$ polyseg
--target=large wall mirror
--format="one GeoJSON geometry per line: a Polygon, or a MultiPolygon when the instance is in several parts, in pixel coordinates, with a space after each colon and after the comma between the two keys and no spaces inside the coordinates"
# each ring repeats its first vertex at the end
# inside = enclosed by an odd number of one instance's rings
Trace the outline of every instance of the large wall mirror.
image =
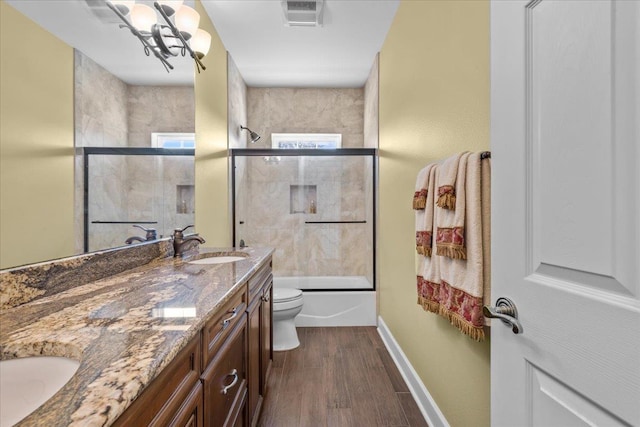
{"type": "MultiPolygon", "coordinates": [[[[170,58],[175,70],[168,73],[156,58],[146,56],[140,43],[128,30],[119,28],[118,19],[101,0],[51,1],[33,1],[7,0],[8,5],[73,49],[73,69],[68,78],[73,80],[73,146],[75,150],[73,170],[74,182],[73,213],[75,254],[121,246],[132,236],[146,237],[145,231],[132,225],[157,229],[157,237],[167,236],[171,229],[194,223],[194,160],[193,140],[182,147],[154,145],[154,141],[171,141],[171,134],[181,140],[195,132],[194,67],[191,58],[170,58]]],[[[3,206],[3,216],[17,215],[23,207],[19,202],[12,206],[3,206]]],[[[44,231],[49,227],[45,213],[38,220],[44,231]]],[[[16,34],[11,43],[21,43],[22,35],[16,34]]],[[[44,61],[41,71],[47,73],[47,65],[44,61]]],[[[2,268],[12,267],[3,261],[2,268]]],[[[37,244],[47,245],[44,239],[37,244]]]]}

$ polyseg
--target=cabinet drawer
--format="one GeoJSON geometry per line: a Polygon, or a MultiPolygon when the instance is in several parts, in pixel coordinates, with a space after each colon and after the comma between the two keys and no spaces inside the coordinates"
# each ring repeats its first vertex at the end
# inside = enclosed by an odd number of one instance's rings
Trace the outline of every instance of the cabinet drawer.
{"type": "Polygon", "coordinates": [[[174,417],[168,425],[170,427],[203,427],[203,388],[201,382],[198,381],[185,401],[174,417]]]}
{"type": "Polygon", "coordinates": [[[132,425],[141,426],[165,426],[176,414],[198,381],[201,350],[199,333],[174,359],[116,421],[114,426],[128,426],[132,425]]]}
{"type": "Polygon", "coordinates": [[[248,282],[249,294],[249,301],[253,301],[254,297],[261,292],[262,286],[267,282],[271,280],[272,263],[269,258],[269,261],[264,265],[250,278],[248,282]]]}
{"type": "Polygon", "coordinates": [[[206,368],[202,376],[204,387],[204,408],[205,418],[204,425],[208,427],[229,426],[234,425],[240,411],[246,411],[245,404],[247,389],[246,354],[247,326],[246,321],[243,315],[243,321],[236,326],[220,349],[211,363],[206,368]]]}
{"type": "Polygon", "coordinates": [[[246,286],[242,286],[238,292],[218,310],[218,311],[206,324],[203,329],[203,367],[206,367],[213,358],[217,351],[236,324],[243,319],[247,304],[246,286]]]}

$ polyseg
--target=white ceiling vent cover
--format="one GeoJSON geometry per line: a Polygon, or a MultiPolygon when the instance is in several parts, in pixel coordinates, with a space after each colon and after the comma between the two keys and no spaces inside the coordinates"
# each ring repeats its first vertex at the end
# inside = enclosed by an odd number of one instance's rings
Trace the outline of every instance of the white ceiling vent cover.
{"type": "Polygon", "coordinates": [[[309,27],[322,26],[322,20],[324,0],[282,0],[282,6],[284,11],[285,23],[286,26],[305,26],[309,27]]]}

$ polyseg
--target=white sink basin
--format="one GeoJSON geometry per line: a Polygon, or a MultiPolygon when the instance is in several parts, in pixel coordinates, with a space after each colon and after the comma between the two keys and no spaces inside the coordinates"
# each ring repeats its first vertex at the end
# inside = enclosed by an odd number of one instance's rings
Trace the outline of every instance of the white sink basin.
{"type": "Polygon", "coordinates": [[[218,264],[234,262],[244,260],[246,259],[246,257],[236,256],[212,256],[214,257],[203,258],[188,262],[191,264],[218,264]]]}
{"type": "Polygon", "coordinates": [[[61,357],[27,357],[0,361],[0,427],[6,427],[11,426],[23,419],[49,399],[68,382],[78,369],[80,362],[72,359],[61,357]]]}

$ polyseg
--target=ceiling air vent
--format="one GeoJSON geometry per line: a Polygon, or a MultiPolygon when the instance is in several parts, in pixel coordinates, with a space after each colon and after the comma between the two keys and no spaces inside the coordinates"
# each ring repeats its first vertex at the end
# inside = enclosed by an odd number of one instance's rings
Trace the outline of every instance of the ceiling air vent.
{"type": "Polygon", "coordinates": [[[324,0],[282,0],[282,6],[284,11],[285,25],[290,26],[308,26],[306,27],[322,26],[322,17],[324,0]]]}

